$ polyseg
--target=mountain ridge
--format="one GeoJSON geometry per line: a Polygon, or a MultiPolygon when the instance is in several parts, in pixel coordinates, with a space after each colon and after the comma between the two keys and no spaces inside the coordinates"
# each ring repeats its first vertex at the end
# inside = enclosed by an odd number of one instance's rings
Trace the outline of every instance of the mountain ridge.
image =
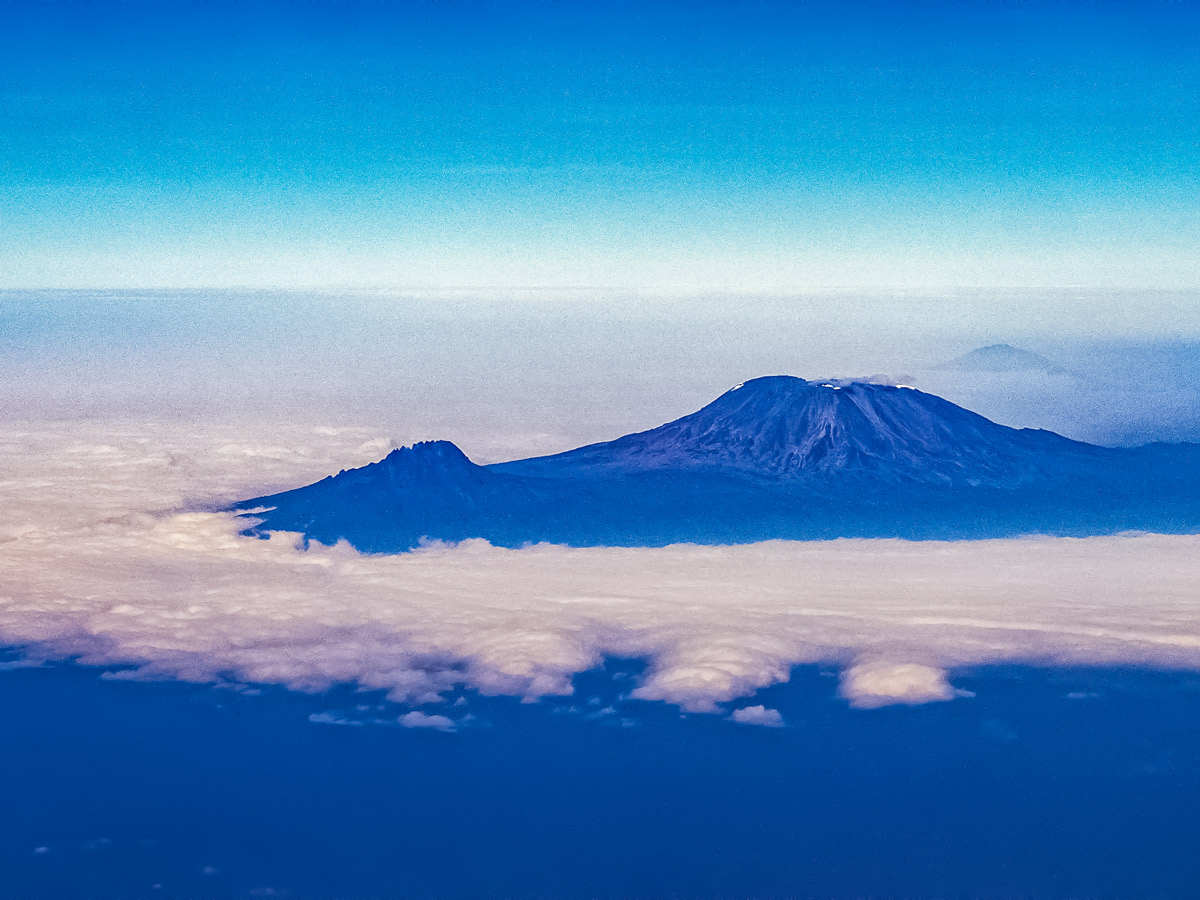
{"type": "Polygon", "coordinates": [[[952,481],[976,464],[982,472],[1001,474],[1005,455],[1013,463],[1039,440],[1066,442],[1082,451],[1091,447],[1047,431],[1009,428],[937,397],[908,386],[835,379],[814,382],[787,375],[757,378],[735,386],[698,411],[649,430],[539,458],[495,464],[497,471],[533,473],[551,460],[586,467],[642,467],[721,466],[771,477],[796,477],[841,471],[891,467],[895,475],[919,480],[952,481]]]}
{"type": "Polygon", "coordinates": [[[261,536],[277,530],[297,531],[326,544],[344,539],[365,552],[397,552],[430,540],[456,541],[476,537],[511,547],[541,541],[579,545],[657,545],[676,542],[733,543],[773,538],[890,537],[931,538],[990,537],[1032,533],[1085,534],[1130,530],[1200,530],[1200,447],[1106,448],[1071,440],[1051,431],[1010,428],[916,388],[847,380],[810,381],[787,375],[752,379],[724,393],[700,409],[656,428],[546,456],[478,466],[449,441],[428,441],[395,450],[379,461],[293,490],[236,503],[233,510],[259,519],[246,530],[261,536]]]}

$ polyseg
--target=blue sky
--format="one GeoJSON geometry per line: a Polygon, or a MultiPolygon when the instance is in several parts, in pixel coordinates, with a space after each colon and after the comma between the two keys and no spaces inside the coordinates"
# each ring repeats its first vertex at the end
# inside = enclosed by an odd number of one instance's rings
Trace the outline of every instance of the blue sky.
{"type": "Polygon", "coordinates": [[[6,35],[0,61],[0,287],[169,287],[228,286],[789,291],[828,287],[1064,286],[1191,289],[1199,285],[1197,189],[1200,181],[1200,64],[1194,52],[1200,15],[1186,4],[597,4],[476,4],[5,4],[6,35]]]}

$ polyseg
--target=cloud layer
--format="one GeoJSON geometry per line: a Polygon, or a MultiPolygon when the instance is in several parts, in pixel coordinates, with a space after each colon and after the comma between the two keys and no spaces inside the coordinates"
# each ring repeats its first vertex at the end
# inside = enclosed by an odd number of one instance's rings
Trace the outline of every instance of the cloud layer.
{"type": "MultiPolygon", "coordinates": [[[[365,557],[345,546],[298,551],[295,536],[241,539],[237,519],[207,510],[220,500],[293,484],[383,455],[391,443],[363,430],[272,428],[270,441],[233,429],[157,426],[50,426],[0,433],[0,643],[23,646],[29,656],[135,666],[128,676],[275,683],[306,691],[346,682],[384,690],[397,702],[427,703],[460,686],[529,698],[570,692],[572,676],[613,654],[650,660],[632,695],[704,712],[786,679],[794,664],[818,662],[842,667],[842,695],[859,706],[951,699],[954,667],[1015,661],[1045,664],[1136,664],[1200,669],[1200,537],[1158,535],[968,542],[843,541],[649,549],[535,547],[507,551],[477,541],[392,557],[365,557]]],[[[433,715],[403,723],[418,727],[449,727],[433,715]]]]}

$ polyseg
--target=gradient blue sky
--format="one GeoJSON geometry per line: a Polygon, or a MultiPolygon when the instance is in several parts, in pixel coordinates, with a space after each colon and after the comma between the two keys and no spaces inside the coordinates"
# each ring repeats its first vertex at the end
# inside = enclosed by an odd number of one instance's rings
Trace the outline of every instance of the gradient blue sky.
{"type": "Polygon", "coordinates": [[[1180,3],[806,4],[503,4],[4,4],[0,60],[0,288],[238,286],[792,291],[828,287],[1061,286],[1194,289],[1200,286],[1200,71],[1198,6],[1180,3]]]}

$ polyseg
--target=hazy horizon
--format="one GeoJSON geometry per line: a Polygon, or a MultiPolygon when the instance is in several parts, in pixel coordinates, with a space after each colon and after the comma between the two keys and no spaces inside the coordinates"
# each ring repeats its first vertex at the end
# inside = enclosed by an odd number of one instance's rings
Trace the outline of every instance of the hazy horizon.
{"type": "Polygon", "coordinates": [[[1200,439],[1200,306],[1190,306],[1189,295],[1155,295],[1179,308],[1171,328],[1138,326],[1140,293],[1109,292],[1106,307],[1076,293],[1010,292],[1008,305],[997,307],[994,292],[880,295],[860,292],[758,298],[752,304],[718,296],[685,301],[625,295],[519,297],[480,293],[424,295],[255,291],[85,291],[0,292],[0,371],[8,387],[0,408],[12,420],[120,418],[348,424],[386,429],[399,442],[433,438],[453,439],[479,462],[550,452],[659,425],[703,406],[736,383],[771,373],[811,378],[880,376],[906,381],[1010,426],[1044,428],[1105,445],[1200,439]],[[943,364],[982,345],[1008,343],[1048,358],[1056,370],[1001,373],[947,371],[943,364]]]}

